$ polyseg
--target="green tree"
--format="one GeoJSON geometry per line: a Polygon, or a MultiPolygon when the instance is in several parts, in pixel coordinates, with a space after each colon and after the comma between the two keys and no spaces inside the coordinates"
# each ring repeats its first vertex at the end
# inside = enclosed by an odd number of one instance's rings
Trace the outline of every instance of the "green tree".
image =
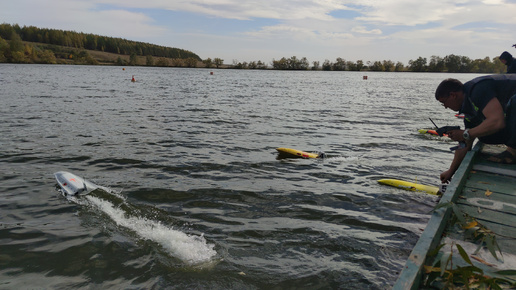
{"type": "Polygon", "coordinates": [[[461,58],[462,57],[451,54],[453,55],[449,55],[444,58],[445,65],[449,73],[450,72],[455,73],[460,71],[461,63],[461,58]]]}
{"type": "Polygon", "coordinates": [[[393,61],[388,60],[384,60],[382,63],[384,70],[384,71],[389,72],[390,72],[394,71],[395,67],[395,65],[393,61]]]}
{"type": "Polygon", "coordinates": [[[355,62],[349,61],[347,62],[347,66],[350,71],[360,71],[364,68],[364,64],[362,60],[358,60],[355,62]]]}
{"type": "Polygon", "coordinates": [[[332,70],[337,71],[345,71],[346,69],[346,62],[343,58],[339,57],[338,57],[335,62],[335,63],[332,64],[332,70]]]}
{"type": "Polygon", "coordinates": [[[257,69],[258,67],[258,65],[256,61],[251,61],[250,63],[249,61],[248,68],[251,69],[257,69]]]}
{"type": "Polygon", "coordinates": [[[398,61],[395,66],[395,72],[400,72],[404,71],[405,68],[403,63],[402,63],[398,61]]]}
{"type": "Polygon", "coordinates": [[[119,66],[121,66],[125,65],[126,62],[119,56],[116,61],[115,64],[119,66]]]}
{"type": "Polygon", "coordinates": [[[300,65],[300,61],[296,56],[292,56],[291,58],[286,60],[286,68],[284,69],[291,70],[297,70],[300,65]]]}
{"type": "Polygon", "coordinates": [[[414,72],[425,72],[427,67],[426,65],[427,61],[427,59],[422,57],[420,57],[416,60],[410,60],[409,63],[409,69],[414,72]]]}
{"type": "Polygon", "coordinates": [[[204,64],[206,68],[211,68],[213,64],[213,62],[211,58],[206,58],[208,59],[203,60],[203,64],[204,64]]]}
{"type": "Polygon", "coordinates": [[[197,59],[193,57],[190,57],[185,60],[185,62],[186,66],[192,68],[198,67],[197,66],[197,61],[198,61],[197,59]]]}
{"type": "Polygon", "coordinates": [[[25,55],[24,51],[13,51],[15,52],[11,52],[11,62],[16,63],[28,63],[30,62],[28,57],[25,55]]]}
{"type": "Polygon", "coordinates": [[[487,57],[483,59],[477,59],[473,61],[475,69],[477,70],[474,72],[481,73],[488,73],[493,70],[493,67],[491,61],[489,57],[487,57]]]}
{"type": "Polygon", "coordinates": [[[13,27],[9,24],[3,23],[4,24],[0,24],[0,37],[4,39],[5,40],[10,40],[11,36],[14,31],[13,27]]]}
{"type": "Polygon", "coordinates": [[[154,60],[152,56],[150,55],[146,55],[146,65],[149,66],[153,66],[154,64],[154,60]]]}
{"type": "Polygon", "coordinates": [[[296,69],[303,70],[308,70],[310,65],[309,66],[309,62],[307,58],[305,57],[301,58],[301,59],[296,66],[296,69]]]}
{"type": "Polygon", "coordinates": [[[163,67],[167,67],[169,66],[169,62],[167,58],[161,57],[157,60],[156,65],[156,66],[163,67]]]}
{"type": "Polygon", "coordinates": [[[461,56],[461,61],[460,72],[463,73],[473,72],[475,69],[473,61],[468,57],[466,56],[461,56]]]}
{"type": "Polygon", "coordinates": [[[248,69],[249,67],[248,68],[248,63],[244,61],[245,62],[237,62],[234,66],[234,68],[239,69],[248,69]]]}
{"type": "Polygon", "coordinates": [[[286,70],[288,66],[287,63],[287,59],[284,57],[279,60],[274,60],[273,58],[272,65],[273,69],[282,70],[286,70]]]}
{"type": "Polygon", "coordinates": [[[6,58],[10,61],[14,63],[28,63],[31,61],[30,60],[26,53],[24,44],[23,43],[20,36],[15,32],[13,31],[9,45],[9,49],[6,53],[6,58]]]}
{"type": "Polygon", "coordinates": [[[314,61],[313,60],[312,65],[313,63],[312,70],[319,70],[320,66],[320,62],[318,61],[314,61]]]}
{"type": "Polygon", "coordinates": [[[9,49],[9,45],[6,40],[4,40],[0,35],[0,63],[8,62],[7,61],[6,53],[9,49]]]}
{"type": "Polygon", "coordinates": [[[25,44],[24,47],[24,53],[25,55],[28,59],[29,63],[31,63],[35,62],[38,57],[37,54],[37,50],[33,45],[25,44]]]}
{"type": "Polygon", "coordinates": [[[87,34],[86,36],[86,40],[84,44],[84,48],[90,50],[96,50],[97,48],[97,36],[91,34],[87,34]]]}
{"type": "Polygon", "coordinates": [[[330,71],[332,68],[332,63],[330,61],[326,59],[323,63],[322,68],[323,71],[330,71]]]}
{"type": "Polygon", "coordinates": [[[506,66],[500,61],[498,57],[494,57],[492,62],[493,64],[493,72],[498,73],[504,73],[506,70],[506,66]]]}
{"type": "Polygon", "coordinates": [[[92,65],[96,65],[99,63],[85,50],[83,50],[75,54],[74,61],[75,64],[83,65],[82,64],[92,65]]]}
{"type": "Polygon", "coordinates": [[[266,63],[261,61],[260,59],[257,63],[257,69],[267,69],[267,65],[266,63]]]}
{"type": "Polygon", "coordinates": [[[428,71],[431,72],[444,72],[446,69],[446,67],[444,59],[440,57],[433,55],[435,56],[431,56],[430,61],[428,67],[428,71]]]}
{"type": "Polygon", "coordinates": [[[129,61],[129,65],[132,66],[138,65],[137,64],[137,57],[136,53],[132,52],[134,53],[131,53],[129,61]]]}
{"type": "Polygon", "coordinates": [[[309,63],[306,57],[299,59],[295,56],[290,57],[292,58],[287,59],[284,57],[278,61],[274,60],[273,61],[273,67],[274,69],[285,70],[308,70],[309,67],[309,63]]]}
{"type": "Polygon", "coordinates": [[[17,33],[13,32],[10,38],[10,49],[11,53],[22,51],[24,50],[24,46],[21,38],[17,33]]]}
{"type": "MultiPolygon", "coordinates": [[[[182,67],[184,63],[183,59],[175,58],[171,60],[171,65],[174,67],[182,67]]],[[[167,60],[167,64],[168,63],[168,59],[164,59],[167,60]]],[[[166,65],[168,66],[168,64],[166,65]]]]}
{"type": "Polygon", "coordinates": [[[376,62],[372,63],[369,67],[371,71],[384,71],[384,67],[382,63],[383,62],[378,61],[374,61],[376,62]]]}
{"type": "Polygon", "coordinates": [[[57,62],[56,58],[53,52],[49,50],[43,50],[45,51],[41,51],[38,56],[39,56],[39,63],[46,64],[56,64],[57,62]]]}
{"type": "Polygon", "coordinates": [[[214,58],[214,66],[215,64],[216,68],[219,68],[223,63],[223,59],[219,58],[214,58]]]}
{"type": "Polygon", "coordinates": [[[357,71],[356,63],[352,61],[347,61],[346,65],[349,71],[357,71]]]}
{"type": "Polygon", "coordinates": [[[364,64],[362,60],[357,60],[356,65],[357,71],[359,71],[363,69],[364,68],[364,64]]]}

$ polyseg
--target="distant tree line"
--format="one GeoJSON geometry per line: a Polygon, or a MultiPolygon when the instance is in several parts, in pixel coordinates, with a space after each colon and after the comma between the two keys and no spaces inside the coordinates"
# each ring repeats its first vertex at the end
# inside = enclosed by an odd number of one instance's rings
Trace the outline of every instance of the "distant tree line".
{"type": "Polygon", "coordinates": [[[268,65],[266,63],[259,60],[258,61],[244,62],[238,62],[238,60],[233,60],[233,65],[229,68],[238,69],[267,69],[268,67],[268,65]]]}
{"type": "MultiPolygon", "coordinates": [[[[155,45],[141,42],[131,41],[125,39],[108,37],[104,36],[52,29],[43,29],[32,26],[24,26],[5,24],[0,24],[0,39],[10,41],[14,40],[17,44],[19,40],[27,42],[39,43],[72,48],[80,50],[82,49],[106,52],[125,55],[146,56],[150,56],[177,59],[187,59],[191,58],[197,61],[201,61],[200,57],[194,53],[186,50],[155,45]]],[[[12,55],[4,55],[7,49],[3,46],[3,57],[16,63],[16,59],[12,59],[12,55]]],[[[10,53],[20,50],[18,46],[15,51],[9,46],[10,53]]],[[[51,46],[49,50],[55,47],[51,46]]],[[[2,42],[4,46],[6,42],[2,42]]]]}
{"type": "Polygon", "coordinates": [[[272,61],[272,65],[273,69],[282,70],[308,70],[310,65],[306,57],[299,59],[296,56],[292,56],[292,57],[288,59],[284,57],[279,60],[274,60],[272,61]]]}
{"type": "Polygon", "coordinates": [[[493,57],[492,61],[489,57],[473,60],[466,56],[461,56],[452,54],[444,57],[432,56],[427,64],[427,58],[419,57],[418,59],[409,61],[409,70],[415,72],[444,72],[444,71],[452,73],[503,73],[506,69],[505,65],[500,61],[498,57],[493,57]]]}
{"type": "Polygon", "coordinates": [[[210,68],[214,66],[217,68],[220,68],[223,64],[223,59],[219,58],[214,58],[213,60],[210,58],[208,58],[202,61],[206,68],[210,68]]]}
{"type": "MultiPolygon", "coordinates": [[[[368,71],[391,72],[401,72],[405,71],[412,72],[438,72],[461,73],[503,73],[506,69],[504,64],[496,56],[492,60],[488,57],[473,60],[468,57],[455,55],[452,54],[445,57],[431,56],[429,63],[426,58],[420,57],[415,60],[410,60],[408,66],[399,61],[395,63],[389,60],[377,61],[364,63],[361,59],[355,62],[346,60],[340,57],[334,62],[326,60],[321,64],[317,61],[312,62],[312,67],[306,57],[300,59],[295,56],[288,58],[283,57],[279,60],[273,60],[271,64],[272,69],[281,70],[307,70],[340,71],[368,71]]],[[[257,67],[250,66],[247,62],[241,63],[234,60],[232,68],[239,69],[252,69],[257,67]]]]}

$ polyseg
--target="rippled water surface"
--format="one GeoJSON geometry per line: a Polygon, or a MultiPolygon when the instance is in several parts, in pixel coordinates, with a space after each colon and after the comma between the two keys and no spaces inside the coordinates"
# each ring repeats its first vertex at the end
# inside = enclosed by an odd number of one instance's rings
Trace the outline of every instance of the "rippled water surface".
{"type": "Polygon", "coordinates": [[[404,191],[379,185],[377,179],[396,178],[437,185],[439,173],[448,167],[452,157],[448,149],[453,143],[419,134],[416,129],[431,127],[429,116],[439,125],[463,125],[450,112],[439,106],[432,95],[440,81],[451,76],[466,82],[476,75],[350,72],[297,72],[151,68],[128,67],[10,65],[2,64],[0,70],[0,288],[138,288],[221,289],[320,289],[331,288],[382,289],[391,287],[411,250],[425,226],[436,200],[435,196],[404,191]],[[110,190],[97,190],[86,196],[66,198],[57,191],[53,173],[58,171],[72,172],[110,190]],[[289,147],[311,152],[326,152],[327,159],[278,159],[276,147],[289,147]]]}

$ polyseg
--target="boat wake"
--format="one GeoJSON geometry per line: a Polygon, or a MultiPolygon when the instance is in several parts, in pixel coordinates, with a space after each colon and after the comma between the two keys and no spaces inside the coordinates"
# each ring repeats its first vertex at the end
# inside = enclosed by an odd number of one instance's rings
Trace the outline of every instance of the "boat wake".
{"type": "Polygon", "coordinates": [[[109,201],[90,194],[85,197],[91,205],[93,205],[101,211],[106,214],[118,225],[128,229],[136,233],[140,238],[153,241],[160,245],[173,256],[190,265],[196,265],[210,262],[217,254],[213,244],[209,244],[203,236],[190,235],[162,224],[161,222],[152,220],[144,217],[132,216],[127,212],[128,206],[121,206],[117,207],[109,201]]]}
{"type": "MultiPolygon", "coordinates": [[[[125,197],[105,187],[97,186],[94,190],[85,195],[64,195],[70,201],[92,209],[97,210],[106,215],[119,226],[127,229],[135,233],[139,239],[152,241],[160,245],[166,252],[190,266],[202,266],[214,261],[217,253],[214,249],[215,244],[209,244],[206,240],[203,235],[198,235],[188,234],[155,220],[145,217],[146,209],[136,207],[127,202],[125,197]]],[[[156,210],[153,210],[153,215],[158,216],[156,210]]]]}

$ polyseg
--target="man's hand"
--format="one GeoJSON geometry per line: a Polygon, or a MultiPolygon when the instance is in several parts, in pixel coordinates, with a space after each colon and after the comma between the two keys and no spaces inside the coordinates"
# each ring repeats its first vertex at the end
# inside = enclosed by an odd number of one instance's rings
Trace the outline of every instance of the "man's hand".
{"type": "Polygon", "coordinates": [[[463,134],[464,130],[452,130],[447,132],[449,138],[455,141],[461,142],[465,141],[463,134]]]}
{"type": "Polygon", "coordinates": [[[448,169],[440,174],[440,179],[442,183],[446,183],[446,184],[450,182],[452,177],[454,173],[451,169],[448,169]]]}

